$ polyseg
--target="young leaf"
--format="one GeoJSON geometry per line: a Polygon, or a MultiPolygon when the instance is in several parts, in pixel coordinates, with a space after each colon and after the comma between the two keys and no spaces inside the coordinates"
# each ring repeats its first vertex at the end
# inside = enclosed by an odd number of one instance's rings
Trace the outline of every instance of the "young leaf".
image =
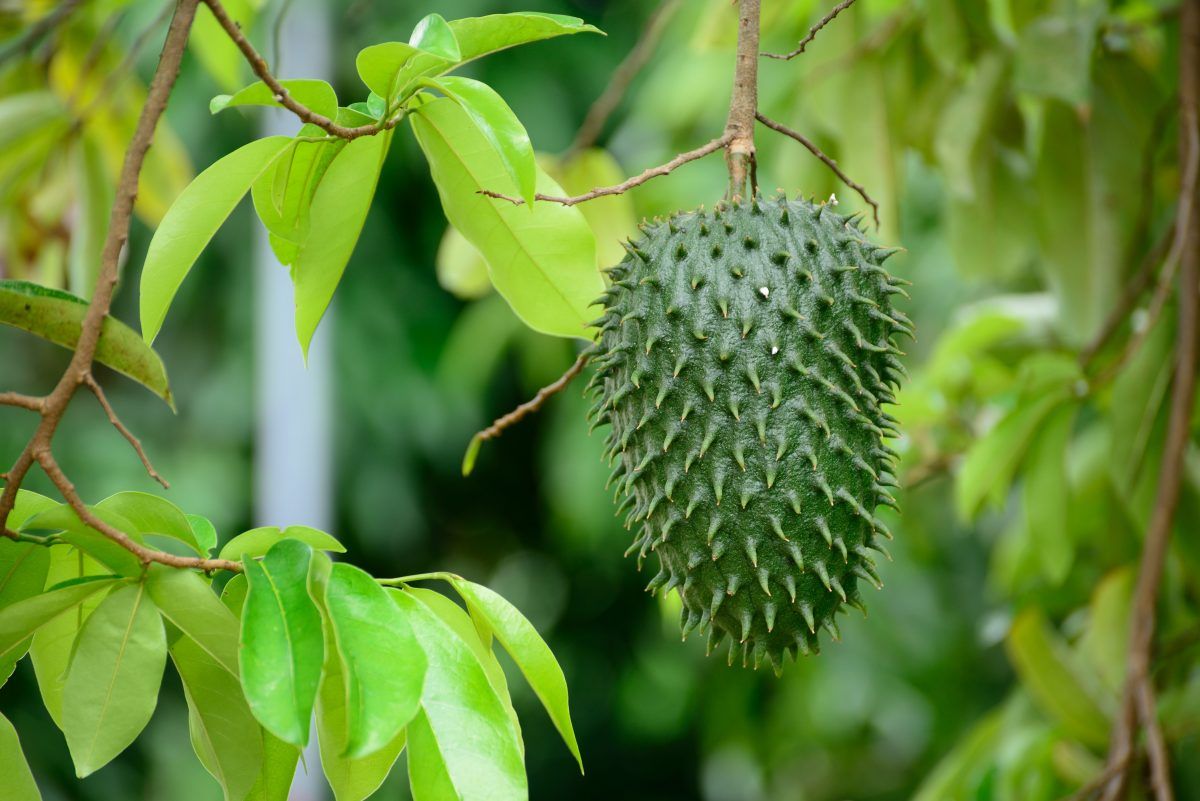
{"type": "Polygon", "coordinates": [[[500,699],[472,650],[420,600],[408,593],[391,590],[390,595],[405,614],[430,662],[422,703],[423,714],[415,718],[409,729],[410,770],[413,774],[414,797],[418,800],[447,797],[428,789],[431,784],[442,787],[448,782],[454,797],[466,801],[526,800],[528,789],[518,737],[500,699]],[[417,738],[423,719],[428,719],[428,737],[417,738]]]}
{"type": "Polygon", "coordinates": [[[306,543],[316,550],[344,553],[346,548],[329,534],[307,526],[291,526],[284,530],[275,527],[263,527],[252,529],[234,537],[220,551],[219,558],[235,561],[240,560],[247,556],[254,557],[263,556],[277,543],[285,539],[294,539],[306,543]]]}
{"type": "Polygon", "coordinates": [[[207,581],[194,572],[157,565],[151,565],[146,583],[151,596],[162,614],[200,648],[233,676],[238,676],[239,623],[237,619],[215,594],[207,581]]]}
{"type": "Polygon", "coordinates": [[[202,550],[202,555],[209,555],[218,543],[218,536],[215,527],[211,521],[201,515],[187,514],[186,518],[192,531],[192,537],[202,550]]]}
{"type": "MultiPolygon", "coordinates": [[[[332,120],[336,116],[338,108],[338,100],[335,92],[330,84],[322,80],[312,79],[292,79],[279,81],[293,99],[318,114],[332,120]]],[[[210,112],[215,114],[227,108],[237,106],[283,106],[276,98],[275,94],[264,82],[258,81],[231,95],[225,94],[215,96],[210,102],[210,112]]]]}
{"type": "Polygon", "coordinates": [[[195,749],[205,767],[221,785],[227,801],[238,801],[244,799],[258,780],[263,767],[263,732],[245,702],[237,676],[191,639],[183,636],[170,647],[170,655],[182,681],[189,712],[189,724],[195,749]]]}
{"type": "Polygon", "coordinates": [[[488,85],[473,79],[456,76],[447,76],[437,79],[423,81],[459,104],[467,113],[478,130],[489,142],[518,188],[520,196],[530,205],[534,203],[537,175],[537,167],[532,144],[524,127],[501,96],[488,85]]]}
{"type": "Polygon", "coordinates": [[[313,335],[331,300],[364,225],[391,136],[391,131],[374,136],[361,137],[349,143],[336,157],[330,165],[313,198],[308,235],[295,260],[292,276],[295,287],[296,330],[305,358],[313,335]]]}
{"type": "Polygon", "coordinates": [[[164,536],[182,542],[198,554],[202,555],[206,553],[194,536],[191,524],[181,510],[169,501],[151,494],[139,492],[120,492],[97,503],[95,508],[113,512],[129,522],[139,534],[164,536]]]}
{"type": "MultiPolygon", "coordinates": [[[[595,316],[587,309],[604,289],[596,264],[594,236],[578,209],[543,202],[526,209],[478,194],[483,188],[512,194],[517,189],[500,158],[460,105],[443,97],[424,104],[409,118],[428,161],[448,220],[486,257],[494,284],[516,312],[532,329],[565,337],[588,337],[587,323],[595,316]]],[[[539,170],[537,190],[558,195],[562,190],[539,170]]]]}
{"type": "MultiPolygon", "coordinates": [[[[346,145],[345,139],[329,141],[296,141],[252,184],[251,197],[257,214],[270,235],[273,250],[282,264],[292,265],[309,229],[312,199],[330,164],[346,145]]],[[[316,127],[306,125],[301,130],[302,135],[315,132],[307,129],[316,127]]]]}
{"type": "Polygon", "coordinates": [[[240,675],[251,710],[264,727],[286,742],[303,747],[308,743],[309,725],[324,655],[320,614],[308,591],[309,566],[313,560],[313,551],[306,543],[288,539],[275,544],[260,563],[248,556],[242,557],[249,589],[242,613],[240,675]]]}
{"type": "Polygon", "coordinates": [[[463,798],[450,775],[447,761],[426,714],[422,709],[408,727],[408,766],[410,789],[414,801],[456,801],[463,798]]]}
{"type": "Polygon", "coordinates": [[[166,637],[158,612],[141,583],[118,588],[105,598],[83,625],[72,657],[63,692],[63,729],[79,778],[85,777],[107,764],[135,740],[148,722],[155,708],[166,658],[166,637]]]}
{"type": "Polygon", "coordinates": [[[558,663],[550,649],[535,629],[516,607],[489,588],[461,579],[454,579],[453,585],[467,603],[472,615],[484,620],[520,669],[546,709],[568,748],[582,767],[582,761],[570,717],[567,682],[558,663]]]}
{"type": "MultiPolygon", "coordinates": [[[[60,346],[73,350],[77,345],[87,309],[87,301],[70,294],[23,281],[0,280],[0,323],[29,332],[60,346]]],[[[112,317],[105,317],[96,351],[96,361],[141,383],[174,408],[174,403],[165,369],[159,355],[129,327],[112,317]]]]}
{"type": "MultiPolygon", "coordinates": [[[[349,688],[346,681],[346,671],[349,666],[333,647],[334,636],[332,630],[326,630],[330,645],[327,650],[326,660],[317,702],[317,728],[322,769],[334,793],[335,801],[361,801],[375,792],[387,777],[406,742],[403,728],[385,745],[368,756],[353,758],[344,755],[346,742],[351,731],[347,706],[349,688]]],[[[385,596],[387,604],[394,606],[385,596]]]]}
{"type": "Polygon", "coordinates": [[[410,36],[409,44],[414,47],[445,59],[456,62],[461,59],[460,48],[454,32],[440,14],[432,13],[420,20],[410,36]]]}
{"type": "Polygon", "coordinates": [[[197,258],[253,183],[292,140],[283,136],[274,136],[251,142],[217,161],[195,178],[173,203],[155,232],[148,249],[140,284],[140,312],[143,338],[149,343],[157,336],[176,292],[197,258]]]}
{"type": "Polygon", "coordinates": [[[16,730],[8,719],[0,713],[0,776],[4,777],[4,796],[7,801],[41,801],[42,797],[27,763],[16,730]]]}
{"type": "Polygon", "coordinates": [[[375,94],[385,99],[392,99],[395,88],[396,78],[400,71],[419,50],[412,45],[399,42],[387,42],[370,46],[360,51],[356,58],[356,69],[363,83],[375,94]]]}
{"type": "Polygon", "coordinates": [[[366,572],[347,564],[334,564],[325,589],[325,607],[341,664],[341,682],[344,686],[345,741],[339,745],[339,752],[351,758],[360,758],[375,753],[392,742],[417,711],[426,670],[426,659],[404,616],[379,585],[366,572]]]}
{"type": "Polygon", "coordinates": [[[599,29],[575,17],[537,12],[518,12],[452,20],[448,24],[455,34],[460,50],[461,61],[466,62],[511,47],[565,35],[589,32],[603,34],[599,29]]]}

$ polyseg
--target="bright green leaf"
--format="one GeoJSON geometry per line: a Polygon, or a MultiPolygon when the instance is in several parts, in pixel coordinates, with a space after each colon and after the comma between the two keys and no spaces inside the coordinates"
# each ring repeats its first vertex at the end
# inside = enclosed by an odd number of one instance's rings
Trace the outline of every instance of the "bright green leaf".
{"type": "Polygon", "coordinates": [[[456,788],[440,745],[427,716],[423,709],[408,727],[408,768],[411,793],[414,801],[458,801],[463,797],[456,788]]]}
{"type": "Polygon", "coordinates": [[[367,216],[391,135],[390,131],[374,136],[361,137],[349,143],[331,163],[313,197],[309,232],[295,260],[292,275],[295,288],[296,332],[306,358],[312,337],[331,300],[356,244],[367,216]]]}
{"type": "Polygon", "coordinates": [[[604,34],[599,29],[575,17],[554,14],[531,12],[518,12],[452,20],[447,24],[454,32],[460,48],[460,58],[465,62],[511,47],[565,35],[589,32],[604,34]]]}
{"type": "Polygon", "coordinates": [[[7,659],[13,654],[24,649],[25,641],[43,626],[69,610],[74,608],[93,595],[114,585],[115,579],[104,578],[70,585],[39,594],[15,603],[0,610],[0,660],[7,659]]]}
{"type": "MultiPolygon", "coordinates": [[[[104,534],[91,528],[81,520],[73,509],[64,503],[27,520],[22,527],[22,531],[60,531],[63,540],[80,549],[114,572],[129,577],[139,576],[142,571],[142,564],[136,555],[104,534]]],[[[136,542],[141,542],[141,535],[133,524],[121,515],[108,509],[92,508],[92,513],[108,525],[124,533],[136,542]]]]}
{"type": "Polygon", "coordinates": [[[220,551],[219,558],[234,561],[240,560],[247,556],[254,557],[263,556],[277,543],[285,539],[295,539],[307,544],[316,550],[329,551],[341,553],[345,552],[345,547],[329,534],[307,526],[291,526],[284,530],[274,527],[262,527],[249,530],[232,538],[220,551]]]}
{"type": "Polygon", "coordinates": [[[0,776],[4,777],[4,796],[7,801],[41,801],[42,798],[24,755],[16,730],[6,717],[0,714],[0,776]]]}
{"type": "Polygon", "coordinates": [[[163,498],[143,492],[120,492],[96,503],[96,508],[114,512],[131,523],[140,535],[158,535],[181,541],[201,556],[205,553],[195,536],[187,516],[175,505],[163,498]]]}
{"type": "Polygon", "coordinates": [[[252,711],[265,728],[286,742],[303,747],[308,742],[309,726],[324,655],[320,614],[308,592],[308,575],[314,552],[308,545],[297,540],[285,539],[274,545],[261,562],[246,556],[242,557],[249,588],[242,615],[240,668],[243,686],[252,711]]]}
{"type": "MultiPolygon", "coordinates": [[[[517,189],[498,155],[459,105],[444,98],[427,103],[409,117],[430,165],[447,218],[485,256],[495,285],[517,313],[533,329],[560,336],[588,338],[587,325],[595,316],[589,307],[605,288],[596,264],[594,236],[578,209],[540,202],[530,209],[482,196],[478,190],[486,189],[513,194],[517,189]]],[[[538,191],[560,195],[561,189],[546,175],[539,171],[538,191]]]]}
{"type": "MultiPolygon", "coordinates": [[[[338,108],[338,99],[334,90],[326,81],[314,79],[293,79],[279,81],[291,98],[318,114],[332,120],[336,116],[338,108]]],[[[219,95],[210,100],[210,112],[215,114],[227,108],[237,106],[268,106],[283,107],[276,99],[275,92],[261,81],[257,81],[231,95],[219,95]]]]}
{"type": "Polygon", "coordinates": [[[282,741],[263,729],[263,767],[259,778],[246,801],[287,801],[301,752],[295,747],[282,741]]]}
{"type": "Polygon", "coordinates": [[[212,522],[203,516],[191,514],[185,515],[192,530],[192,536],[202,550],[203,555],[209,555],[217,545],[218,539],[217,532],[212,522]]]}
{"type": "Polygon", "coordinates": [[[142,333],[146,342],[153,342],[161,327],[176,292],[200,254],[255,181],[292,140],[282,136],[273,136],[248,143],[217,161],[195,178],[176,199],[158,226],[150,243],[141,277],[140,300],[142,333]]]}
{"type": "Polygon", "coordinates": [[[562,670],[550,649],[536,630],[517,608],[489,588],[461,579],[455,579],[453,584],[466,601],[473,616],[482,618],[522,672],[546,709],[568,748],[582,767],[582,760],[570,718],[567,684],[562,670]]]}
{"type": "Polygon", "coordinates": [[[234,677],[238,675],[239,621],[214,593],[209,583],[195,572],[152,564],[146,583],[151,597],[163,615],[234,677]]]}
{"type": "Polygon", "coordinates": [[[474,300],[482,297],[493,291],[487,263],[477,249],[456,229],[452,225],[448,225],[439,246],[435,261],[436,275],[440,286],[461,300],[474,300]]]}
{"type": "MultiPolygon", "coordinates": [[[[0,280],[0,323],[27,331],[63,347],[73,350],[78,342],[88,303],[73,295],[23,281],[0,280]]],[[[97,361],[143,384],[174,408],[174,403],[165,369],[159,355],[129,327],[112,317],[105,317],[95,357],[97,361]]]]}
{"type": "Polygon", "coordinates": [[[166,639],[161,619],[143,584],[120,587],[105,598],[83,625],[72,657],[63,692],[63,729],[78,775],[84,778],[107,764],[133,742],[147,724],[155,708],[166,658],[166,639]]]}
{"type": "Polygon", "coordinates": [[[415,27],[410,37],[409,44],[414,47],[448,60],[457,62],[461,59],[460,48],[454,32],[441,15],[433,13],[421,19],[415,27]]]}
{"type": "MultiPolygon", "coordinates": [[[[622,242],[637,236],[637,217],[632,197],[627,193],[598,198],[580,205],[580,210],[594,234],[597,248],[597,265],[603,271],[616,266],[626,255],[622,242]]],[[[577,153],[565,162],[547,159],[542,160],[543,167],[562,187],[567,195],[583,194],[599,186],[608,186],[618,184],[625,180],[625,172],[609,152],[598,147],[577,153]]]]}
{"type": "Polygon", "coordinates": [[[375,94],[386,99],[392,99],[397,75],[409,60],[418,52],[418,48],[406,43],[396,42],[387,42],[370,46],[360,51],[356,58],[356,69],[363,83],[375,94]]]}

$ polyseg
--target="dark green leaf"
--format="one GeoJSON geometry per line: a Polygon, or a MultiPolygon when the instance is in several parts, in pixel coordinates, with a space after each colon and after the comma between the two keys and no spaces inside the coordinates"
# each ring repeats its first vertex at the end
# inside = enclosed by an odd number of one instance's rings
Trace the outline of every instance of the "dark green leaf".
{"type": "Polygon", "coordinates": [[[243,559],[249,589],[242,614],[240,667],[243,687],[251,709],[265,728],[286,742],[303,747],[308,741],[310,720],[324,657],[321,616],[308,591],[309,566],[313,559],[313,550],[298,540],[284,539],[271,548],[261,563],[245,555],[243,559]]]}
{"type": "MultiPolygon", "coordinates": [[[[23,281],[0,280],[0,322],[34,334],[55,344],[73,350],[78,341],[87,309],[87,302],[73,295],[23,281]]],[[[96,353],[96,361],[144,385],[174,408],[174,403],[165,369],[159,355],[129,327],[112,317],[105,317],[96,353]]]]}

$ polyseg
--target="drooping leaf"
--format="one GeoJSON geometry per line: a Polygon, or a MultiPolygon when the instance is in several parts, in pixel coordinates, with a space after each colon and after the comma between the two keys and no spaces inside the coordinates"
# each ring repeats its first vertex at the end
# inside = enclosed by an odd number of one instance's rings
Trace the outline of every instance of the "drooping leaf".
{"type": "Polygon", "coordinates": [[[299,749],[277,738],[266,730],[262,730],[263,740],[263,768],[258,780],[245,801],[288,801],[291,787],[301,753],[299,749]]]}
{"type": "Polygon", "coordinates": [[[246,704],[236,672],[231,672],[193,639],[182,637],[171,646],[170,655],[182,681],[189,712],[189,725],[195,750],[205,767],[221,785],[227,801],[242,801],[258,780],[263,768],[263,732],[246,704]]]}
{"type": "Polygon", "coordinates": [[[324,601],[341,664],[341,679],[345,694],[344,708],[346,739],[338,752],[352,758],[369,756],[390,744],[417,711],[426,670],[426,659],[405,617],[380,586],[366,572],[347,564],[334,564],[328,580],[324,601]]]}
{"type": "Polygon", "coordinates": [[[493,291],[487,263],[477,249],[456,229],[452,225],[448,225],[439,246],[435,262],[435,267],[439,285],[461,300],[474,300],[482,297],[493,291]]]}
{"type": "Polygon", "coordinates": [[[215,594],[207,581],[195,572],[152,564],[146,582],[151,597],[161,613],[201,649],[233,676],[238,676],[239,623],[237,619],[215,594]]]}
{"type": "MultiPolygon", "coordinates": [[[[253,185],[251,193],[256,212],[270,235],[269,240],[273,250],[282,264],[289,265],[293,263],[308,234],[313,198],[331,163],[346,145],[346,140],[320,141],[302,141],[298,138],[262,175],[253,185]]],[[[300,135],[311,135],[315,126],[304,126],[300,135]]]]}
{"type": "MultiPolygon", "coordinates": [[[[422,105],[410,118],[428,162],[448,220],[482,253],[488,263],[493,283],[521,318],[534,329],[559,336],[588,338],[587,323],[594,319],[588,308],[603,290],[603,282],[596,266],[595,239],[579,210],[550,203],[536,203],[531,210],[478,194],[485,189],[511,194],[518,190],[497,154],[461,107],[444,97],[422,105]]],[[[562,191],[549,177],[539,170],[537,191],[557,195],[562,191]]]]}
{"type": "MultiPolygon", "coordinates": [[[[233,91],[241,84],[245,61],[237,46],[220,25],[208,6],[198,8],[189,41],[190,47],[206,70],[223,90],[233,91]]],[[[245,30],[249,30],[256,20],[255,5],[251,0],[232,0],[223,4],[228,15],[245,30]]]]}
{"type": "MultiPolygon", "coordinates": [[[[24,330],[63,347],[73,350],[78,342],[87,308],[87,302],[70,294],[23,281],[0,280],[0,323],[24,330]]],[[[98,362],[141,383],[173,407],[174,403],[165,369],[159,356],[129,327],[112,317],[105,317],[95,356],[98,362]]]]}
{"type": "Polygon", "coordinates": [[[23,652],[27,639],[52,620],[77,606],[96,593],[110,588],[116,583],[115,579],[104,578],[70,585],[39,594],[14,603],[0,610],[0,660],[5,660],[15,653],[23,652]]]}
{"type": "Polygon", "coordinates": [[[295,539],[307,544],[316,550],[344,553],[346,548],[329,534],[307,526],[291,526],[283,530],[276,527],[263,527],[252,529],[236,536],[223,546],[219,554],[219,558],[234,561],[240,560],[247,556],[254,557],[263,556],[277,543],[285,539],[295,539]]]}
{"type": "Polygon", "coordinates": [[[483,619],[519,668],[543,704],[567,746],[582,768],[582,760],[570,718],[567,684],[561,668],[550,649],[534,627],[515,607],[501,596],[488,588],[462,579],[457,579],[452,582],[467,603],[472,615],[483,619]]]}
{"type": "Polygon", "coordinates": [[[411,58],[419,52],[418,48],[406,43],[398,42],[386,42],[365,48],[356,56],[356,69],[363,83],[375,94],[386,99],[391,99],[396,88],[396,78],[400,71],[411,58]]]}
{"type": "Polygon", "coordinates": [[[422,702],[422,712],[409,728],[409,764],[416,801],[447,797],[440,792],[449,784],[460,801],[526,799],[528,791],[522,756],[516,733],[502,703],[474,653],[454,632],[413,595],[393,590],[389,593],[405,614],[430,662],[422,702]],[[423,720],[428,720],[429,737],[417,737],[423,720]],[[461,736],[465,732],[473,732],[470,738],[461,736]],[[431,792],[430,787],[442,788],[431,792]]]}
{"type": "MultiPolygon", "coordinates": [[[[62,504],[28,519],[22,527],[22,531],[59,531],[62,539],[84,552],[114,572],[129,577],[140,576],[142,565],[137,556],[104,534],[91,528],[66,504],[62,504]]],[[[135,525],[119,514],[108,509],[92,508],[92,513],[106,524],[122,532],[139,544],[143,540],[135,525]]]]}
{"type": "Polygon", "coordinates": [[[142,584],[120,587],[106,597],[84,623],[75,646],[63,691],[63,729],[78,776],[85,777],[107,764],[133,742],[148,722],[155,708],[166,659],[166,637],[158,612],[142,584]]]}
{"type": "Polygon", "coordinates": [[[200,254],[255,181],[292,140],[288,137],[273,136],[251,142],[220,159],[195,178],[176,199],[156,230],[148,249],[140,284],[140,313],[143,338],[151,343],[159,332],[175,294],[200,254]]]}
{"type": "Polygon", "coordinates": [[[96,504],[96,508],[114,512],[130,523],[141,536],[158,535],[182,542],[199,555],[206,553],[196,538],[187,516],[175,505],[163,498],[143,492],[123,492],[112,495],[96,504]]]}
{"type": "Polygon", "coordinates": [[[463,63],[507,48],[565,35],[589,32],[604,35],[602,31],[578,18],[564,15],[534,12],[518,12],[452,20],[448,24],[455,34],[460,50],[460,57],[463,63]]]}
{"type": "Polygon", "coordinates": [[[243,562],[249,588],[242,614],[240,673],[246,697],[255,716],[265,728],[286,742],[303,747],[308,741],[310,719],[318,686],[324,654],[320,614],[308,591],[309,566],[313,559],[313,549],[301,541],[288,539],[277,543],[260,562],[244,555],[243,562]]]}
{"type": "MultiPolygon", "coordinates": [[[[332,120],[337,114],[338,106],[338,99],[334,90],[326,81],[315,79],[291,79],[279,81],[289,96],[312,111],[332,120]]],[[[257,81],[232,94],[216,95],[210,102],[210,112],[215,114],[229,107],[244,106],[269,106],[282,107],[271,88],[261,81],[257,81]]]]}
{"type": "Polygon", "coordinates": [[[8,801],[41,801],[42,798],[24,755],[17,732],[9,720],[0,713],[0,774],[3,778],[4,797],[8,801]]]}
{"type": "Polygon", "coordinates": [[[360,137],[346,145],[329,166],[313,198],[308,234],[296,257],[292,274],[295,289],[296,329],[298,338],[306,358],[311,339],[331,300],[357,242],[368,213],[391,137],[389,131],[375,136],[360,137]]]}
{"type": "Polygon", "coordinates": [[[104,171],[104,164],[98,148],[91,137],[84,135],[80,139],[73,166],[79,191],[79,211],[76,225],[72,231],[68,263],[69,279],[68,288],[75,294],[85,299],[90,299],[96,284],[113,196],[113,187],[104,171]]]}

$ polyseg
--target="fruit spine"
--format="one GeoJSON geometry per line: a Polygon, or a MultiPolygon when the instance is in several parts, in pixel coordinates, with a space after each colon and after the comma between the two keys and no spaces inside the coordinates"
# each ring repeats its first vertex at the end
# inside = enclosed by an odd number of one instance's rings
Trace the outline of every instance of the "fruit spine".
{"type": "Polygon", "coordinates": [[[894,251],[868,243],[853,222],[825,205],[783,198],[684,213],[642,227],[642,235],[611,274],[612,284],[599,301],[605,308],[592,361],[596,371],[588,388],[599,396],[591,412],[594,425],[610,424],[607,455],[627,528],[638,527],[629,554],[658,556],[661,568],[647,589],[677,590],[683,602],[682,632],[709,629],[709,651],[732,634],[729,656],[758,666],[765,655],[778,672],[785,656],[816,653],[820,628],[839,638],[835,614],[847,604],[863,608],[856,581],[861,578],[879,587],[872,556],[892,534],[874,513],[878,504],[893,505],[891,467],[896,455],[882,440],[899,432],[881,406],[896,402],[893,393],[904,373],[895,335],[912,333],[911,323],[890,301],[905,285],[881,266],[894,251]]]}

